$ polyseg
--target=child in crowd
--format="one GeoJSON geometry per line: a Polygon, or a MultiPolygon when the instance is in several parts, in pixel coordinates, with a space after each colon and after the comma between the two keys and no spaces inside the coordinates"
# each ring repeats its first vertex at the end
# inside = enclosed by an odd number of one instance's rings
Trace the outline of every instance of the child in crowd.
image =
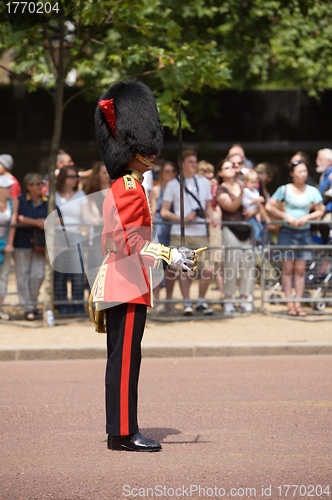
{"type": "Polygon", "coordinates": [[[269,217],[264,206],[265,201],[264,197],[259,194],[258,185],[259,178],[257,172],[253,170],[248,170],[244,176],[244,183],[242,203],[244,214],[248,222],[253,228],[255,241],[257,245],[261,245],[263,242],[264,227],[261,221],[269,222],[269,217]]]}

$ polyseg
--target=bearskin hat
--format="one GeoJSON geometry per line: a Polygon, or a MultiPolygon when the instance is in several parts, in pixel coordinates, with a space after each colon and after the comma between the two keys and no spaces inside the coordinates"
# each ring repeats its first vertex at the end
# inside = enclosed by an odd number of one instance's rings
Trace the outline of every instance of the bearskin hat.
{"type": "Polygon", "coordinates": [[[127,82],[119,82],[112,85],[99,99],[95,114],[95,126],[97,142],[104,162],[110,177],[114,179],[120,176],[127,167],[128,160],[136,154],[146,157],[159,154],[163,141],[163,131],[158,112],[154,95],[146,85],[139,81],[131,81],[127,82]]]}

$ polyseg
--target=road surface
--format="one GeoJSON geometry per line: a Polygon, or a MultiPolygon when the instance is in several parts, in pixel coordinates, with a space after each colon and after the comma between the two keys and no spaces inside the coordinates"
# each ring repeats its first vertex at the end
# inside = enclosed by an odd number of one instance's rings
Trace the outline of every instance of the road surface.
{"type": "Polygon", "coordinates": [[[94,500],[130,498],[248,498],[331,499],[332,457],[332,356],[259,357],[154,359],[143,359],[140,383],[139,418],[142,433],[162,442],[163,449],[159,454],[117,452],[107,451],[104,416],[104,364],[103,360],[75,361],[26,361],[0,363],[1,392],[0,397],[0,412],[1,416],[0,499],[19,499],[94,500]]]}

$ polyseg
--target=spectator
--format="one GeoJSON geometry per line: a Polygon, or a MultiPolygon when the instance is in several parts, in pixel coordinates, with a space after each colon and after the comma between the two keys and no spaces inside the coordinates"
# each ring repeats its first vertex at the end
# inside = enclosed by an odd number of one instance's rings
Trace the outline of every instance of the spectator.
{"type": "Polygon", "coordinates": [[[332,198],[324,196],[327,191],[332,187],[332,149],[325,148],[318,151],[316,159],[316,172],[320,174],[319,185],[319,190],[324,200],[326,208],[326,213],[323,220],[331,221],[332,205],[332,198]]]}
{"type": "Polygon", "coordinates": [[[258,185],[259,194],[264,197],[265,202],[267,202],[270,198],[270,193],[267,187],[269,183],[273,181],[274,175],[274,171],[272,167],[269,163],[265,162],[256,165],[254,169],[257,173],[258,175],[258,179],[259,187],[258,185]]]}
{"type": "MultiPolygon", "coordinates": [[[[64,166],[73,166],[74,168],[74,162],[72,158],[65,150],[61,149],[58,152],[56,159],[56,166],[54,174],[56,178],[61,170],[64,166]]],[[[47,173],[44,178],[43,181],[43,187],[42,191],[44,195],[48,196],[49,194],[49,174],[47,173]]]]}
{"type": "Polygon", "coordinates": [[[308,154],[303,151],[298,150],[300,151],[295,152],[290,159],[288,166],[289,167],[291,167],[293,162],[300,161],[298,160],[304,161],[305,164],[309,166],[308,167],[309,169],[310,162],[310,158],[308,154]]]}
{"type": "MultiPolygon", "coordinates": [[[[278,235],[278,245],[286,246],[290,245],[307,246],[312,245],[312,240],[309,221],[320,219],[324,213],[324,207],[322,203],[322,197],[317,188],[306,184],[308,173],[308,169],[306,164],[303,162],[295,165],[294,162],[290,167],[290,173],[292,182],[279,187],[272,196],[266,207],[267,211],[276,219],[281,219],[286,222],[281,228],[278,235]],[[283,210],[281,205],[282,201],[285,205],[285,210],[283,210]]],[[[305,283],[305,276],[306,260],[311,260],[311,251],[304,249],[281,251],[282,261],[282,284],[288,307],[287,314],[291,316],[306,316],[306,312],[302,309],[300,301],[302,297],[305,283]],[[294,278],[295,298],[295,304],[290,300],[292,296],[292,286],[294,278]]]]}
{"type": "Polygon", "coordinates": [[[43,195],[42,190],[43,184],[41,175],[37,173],[27,173],[23,180],[25,192],[19,196],[18,222],[21,226],[16,228],[14,244],[15,250],[14,255],[17,286],[17,290],[20,302],[24,308],[25,318],[29,321],[33,321],[38,313],[37,305],[39,292],[44,279],[45,271],[45,246],[44,223],[48,211],[47,202],[47,198],[43,195]]]}
{"type": "MultiPolygon", "coordinates": [[[[159,160],[160,169],[159,174],[159,184],[156,185],[151,189],[149,197],[151,209],[152,219],[155,224],[157,239],[158,237],[158,242],[166,246],[170,246],[170,239],[171,225],[160,215],[164,191],[168,182],[176,177],[178,173],[178,170],[175,164],[169,161],[159,160]]],[[[171,300],[174,286],[174,275],[173,271],[166,271],[165,275],[166,295],[166,300],[171,300]]],[[[171,310],[172,306],[170,304],[166,304],[166,308],[162,303],[156,306],[156,313],[164,312],[166,310],[171,310]]],[[[157,285],[154,289],[154,296],[159,301],[161,285],[157,285]]]]}
{"type": "Polygon", "coordinates": [[[65,166],[60,170],[57,180],[55,201],[59,215],[59,234],[57,240],[61,242],[60,257],[59,264],[56,265],[56,270],[54,275],[55,299],[59,305],[58,309],[61,314],[66,314],[71,313],[79,315],[84,313],[84,290],[85,288],[83,263],[80,258],[79,250],[79,246],[85,238],[81,231],[81,226],[85,224],[89,224],[91,220],[87,198],[83,190],[78,190],[78,184],[79,178],[77,169],[75,167],[65,166]],[[67,288],[67,281],[71,281],[71,297],[74,302],[69,308],[69,291],[67,288]]]}
{"type": "Polygon", "coordinates": [[[13,168],[14,164],[14,161],[12,156],[8,154],[3,154],[1,155],[0,156],[0,175],[5,175],[10,178],[13,182],[10,193],[10,197],[13,199],[17,199],[21,193],[21,187],[19,182],[17,178],[13,176],[11,172],[13,168]]]}
{"type": "Polygon", "coordinates": [[[258,184],[258,173],[254,170],[249,170],[244,176],[244,184],[242,202],[245,217],[247,221],[253,228],[256,245],[262,245],[264,237],[264,227],[263,222],[270,222],[270,219],[264,207],[265,199],[259,192],[257,188],[258,184]]]}
{"type": "Polygon", "coordinates": [[[67,152],[62,149],[60,149],[57,155],[56,164],[55,176],[57,177],[61,169],[65,166],[69,166],[74,167],[74,162],[72,158],[67,152]]]}
{"type": "MultiPolygon", "coordinates": [[[[236,225],[231,225],[227,226],[224,225],[222,231],[223,245],[225,249],[224,254],[224,288],[225,298],[224,311],[227,315],[235,313],[234,301],[237,285],[239,285],[239,289],[241,302],[239,306],[240,312],[252,312],[252,304],[249,299],[253,290],[254,280],[253,271],[254,267],[253,262],[253,249],[243,248],[251,245],[250,236],[250,227],[242,224],[236,225]]],[[[222,214],[222,222],[244,222],[242,202],[243,192],[241,185],[236,180],[236,171],[230,158],[220,162],[219,178],[223,179],[217,191],[217,201],[221,208],[222,214]]]]}
{"type": "Polygon", "coordinates": [[[91,197],[91,201],[90,208],[94,216],[99,220],[102,225],[103,221],[103,202],[111,183],[111,180],[108,173],[106,168],[104,162],[98,160],[93,166],[91,176],[86,180],[84,187],[84,191],[86,195],[90,195],[96,193],[96,196],[91,197]]]}
{"type": "Polygon", "coordinates": [[[110,186],[111,181],[105,165],[103,161],[97,161],[93,166],[91,175],[86,181],[84,190],[87,197],[90,215],[91,218],[89,227],[88,242],[89,250],[88,250],[86,271],[89,283],[92,286],[103,256],[100,250],[100,240],[103,223],[103,206],[104,200],[110,186]]]}
{"type": "MultiPolygon", "coordinates": [[[[182,164],[184,179],[184,212],[186,228],[186,245],[192,248],[207,247],[209,243],[206,223],[212,222],[212,197],[210,185],[208,180],[197,175],[197,154],[195,150],[188,149],[183,151],[182,164]]],[[[178,178],[170,181],[167,185],[165,189],[161,211],[162,217],[173,222],[171,229],[171,246],[181,246],[180,229],[179,223],[180,219],[180,184],[178,178]]],[[[204,254],[200,254],[199,287],[199,296],[197,302],[196,311],[205,315],[209,315],[213,314],[213,309],[209,307],[205,300],[205,298],[213,273],[210,262],[206,259],[207,254],[205,251],[204,254]]],[[[181,273],[179,282],[184,301],[184,307],[183,314],[187,316],[192,316],[194,312],[190,298],[190,288],[192,281],[192,277],[191,273],[181,273]]]]}
{"type": "Polygon", "coordinates": [[[214,177],[210,181],[212,197],[212,219],[209,225],[209,241],[211,260],[213,262],[215,279],[217,285],[216,290],[219,290],[220,294],[220,299],[224,300],[224,293],[222,261],[222,244],[221,221],[221,210],[220,206],[217,202],[218,179],[214,177]]]}
{"type": "Polygon", "coordinates": [[[245,168],[249,169],[253,169],[254,167],[253,163],[250,159],[246,158],[245,152],[244,149],[241,144],[233,144],[229,150],[226,157],[230,157],[234,155],[240,155],[242,159],[242,163],[245,168]]]}
{"type": "Polygon", "coordinates": [[[314,179],[311,172],[310,159],[309,155],[306,153],[302,151],[297,151],[291,158],[289,162],[288,167],[290,167],[294,164],[295,165],[302,161],[307,165],[308,171],[308,175],[306,183],[307,184],[314,186],[318,185],[317,184],[314,179]]]}
{"type": "Polygon", "coordinates": [[[215,170],[213,165],[204,160],[202,160],[198,162],[198,170],[197,172],[199,176],[206,177],[210,182],[211,186],[217,184],[217,182],[215,178],[215,170]]]}
{"type": "Polygon", "coordinates": [[[150,202],[152,216],[152,220],[158,223],[156,226],[156,232],[159,242],[169,247],[170,239],[171,224],[165,223],[165,219],[160,215],[164,191],[168,182],[176,177],[178,173],[178,170],[175,164],[169,161],[164,161],[160,160],[159,184],[155,185],[150,192],[149,198],[150,202]]]}
{"type": "Polygon", "coordinates": [[[2,308],[8,287],[8,282],[10,267],[11,256],[13,252],[13,244],[15,232],[14,224],[16,224],[17,208],[16,206],[16,211],[12,200],[10,197],[10,189],[15,182],[6,175],[0,175],[0,320],[8,320],[9,316],[2,308]]]}
{"type": "Polygon", "coordinates": [[[237,153],[226,157],[228,158],[226,159],[230,160],[235,171],[235,182],[237,182],[242,187],[243,187],[244,175],[248,170],[248,168],[244,166],[243,159],[242,155],[241,155],[237,153]]]}

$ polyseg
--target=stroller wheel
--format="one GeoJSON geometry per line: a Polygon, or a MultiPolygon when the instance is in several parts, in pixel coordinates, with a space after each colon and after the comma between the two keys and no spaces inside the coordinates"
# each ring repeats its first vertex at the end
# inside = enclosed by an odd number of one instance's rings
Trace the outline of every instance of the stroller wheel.
{"type": "Polygon", "coordinates": [[[325,310],[326,306],[326,303],[324,302],[318,302],[313,304],[313,309],[321,312],[325,310]]]}
{"type": "Polygon", "coordinates": [[[281,294],[273,292],[273,293],[270,294],[269,298],[269,302],[271,305],[275,304],[275,299],[282,299],[281,294]]]}

